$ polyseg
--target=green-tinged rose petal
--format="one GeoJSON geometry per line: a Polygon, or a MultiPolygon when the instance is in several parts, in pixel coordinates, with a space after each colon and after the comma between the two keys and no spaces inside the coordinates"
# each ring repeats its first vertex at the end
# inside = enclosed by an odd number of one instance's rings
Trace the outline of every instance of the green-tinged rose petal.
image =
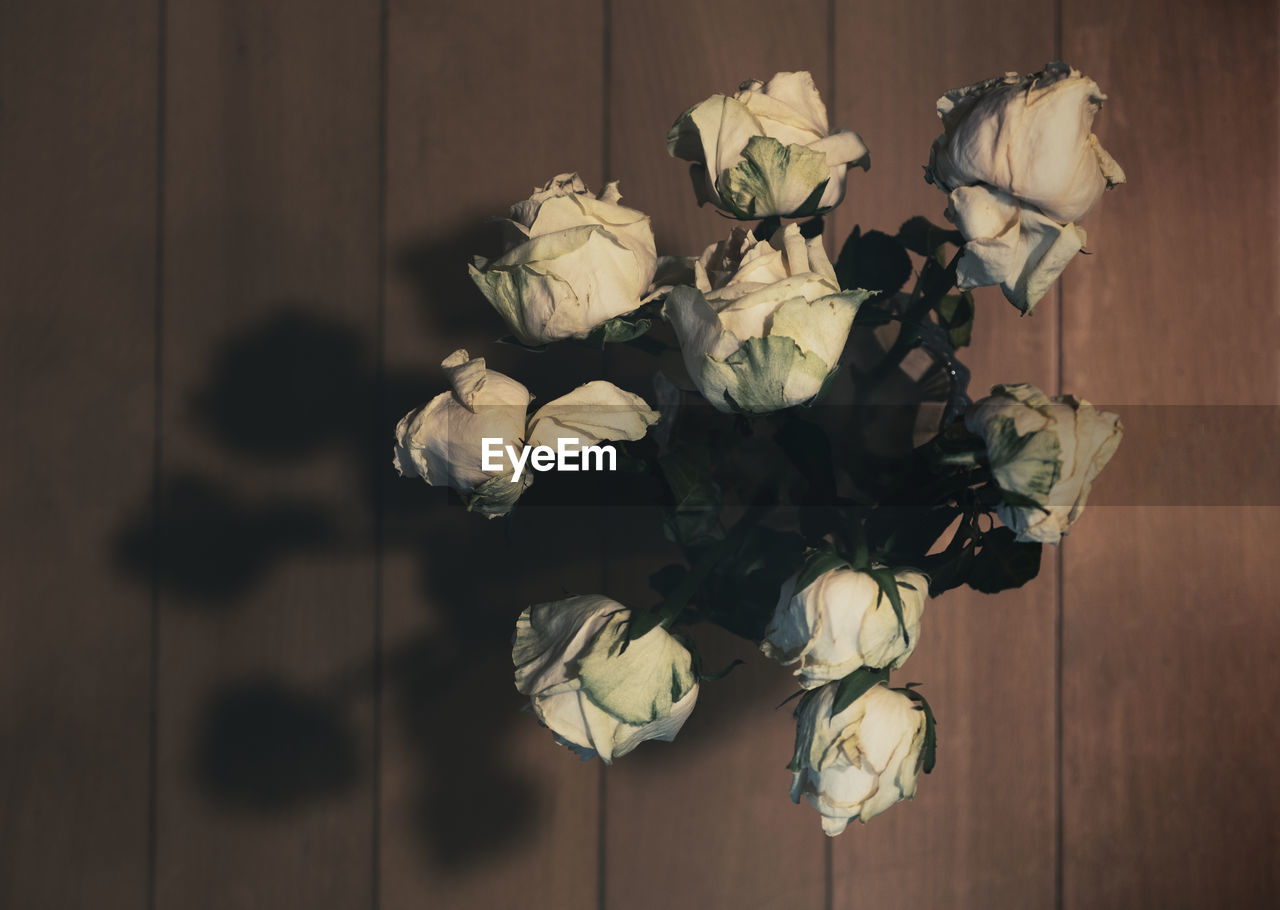
{"type": "Polygon", "coordinates": [[[491,518],[509,513],[514,507],[516,502],[532,481],[532,472],[526,471],[518,481],[513,482],[511,473],[494,476],[478,486],[469,494],[463,495],[467,510],[477,512],[491,518]]]}
{"type": "Polygon", "coordinates": [[[753,136],[742,152],[743,160],[723,173],[720,182],[721,197],[733,212],[742,218],[762,218],[772,215],[791,216],[800,212],[815,194],[819,196],[824,185],[830,178],[830,168],[825,154],[800,145],[785,146],[777,140],[762,136],[753,136]]]}
{"type": "Polygon", "coordinates": [[[526,265],[518,265],[502,268],[492,268],[483,272],[473,266],[469,266],[470,277],[510,328],[518,340],[531,347],[547,343],[546,331],[557,308],[570,308],[579,313],[585,309],[578,300],[569,284],[555,276],[526,265]]]}
{"type": "Polygon", "coordinates": [[[1046,501],[1061,472],[1061,450],[1057,432],[1051,428],[1026,435],[1019,435],[1013,419],[1000,417],[990,421],[986,430],[987,451],[995,478],[1002,489],[1013,491],[1042,503],[1046,501]]]}
{"type": "Polygon", "coordinates": [[[975,403],[965,415],[965,426],[984,439],[994,479],[1005,494],[1005,501],[997,507],[997,514],[1021,542],[1058,543],[1083,511],[1093,480],[1115,452],[1123,431],[1117,415],[1097,410],[1086,401],[1063,395],[1052,399],[1029,383],[994,387],[990,396],[975,403]],[[1043,462],[1054,455],[1057,466],[1047,496],[1043,489],[1049,473],[1043,462]],[[1047,443],[1048,436],[1055,440],[1052,446],[1047,443]]]}
{"type": "Polygon", "coordinates": [[[808,301],[800,299],[787,301],[774,313],[770,334],[791,337],[805,353],[818,355],[829,367],[835,365],[842,351],[861,303],[871,296],[871,292],[857,289],[808,301]]]}
{"type": "Polygon", "coordinates": [[[637,256],[600,225],[594,224],[536,237],[510,251],[481,271],[473,266],[470,271],[473,280],[507,322],[519,341],[534,346],[569,337],[585,337],[594,326],[638,307],[652,273],[642,274],[637,256]]]}
{"type": "Polygon", "coordinates": [[[741,338],[769,333],[773,315],[782,305],[793,300],[812,301],[839,293],[839,288],[811,271],[783,279],[767,285],[737,285],[713,292],[708,297],[708,303],[717,309],[721,321],[725,328],[741,338]],[[725,298],[727,294],[742,295],[731,299],[726,303],[725,298]]]}
{"type": "Polygon", "coordinates": [[[578,667],[583,693],[595,704],[623,722],[633,725],[648,724],[670,714],[673,708],[696,684],[690,652],[664,629],[658,627],[627,643],[627,623],[623,617],[614,617],[598,634],[587,652],[581,656],[578,667]]]}
{"type": "Polygon", "coordinates": [[[725,399],[726,394],[737,409],[747,413],[767,413],[801,403],[816,394],[831,368],[819,355],[805,354],[792,339],[781,335],[750,338],[734,353],[722,361],[707,355],[702,365],[700,386],[708,400],[719,409],[728,411],[731,407],[725,399]]]}
{"type": "Polygon", "coordinates": [[[572,654],[580,651],[607,619],[606,614],[614,609],[625,610],[621,605],[600,595],[579,595],[562,600],[534,605],[525,609],[518,618],[513,646],[516,687],[524,695],[559,684],[569,679],[563,660],[566,653],[572,654]]]}
{"type": "Polygon", "coordinates": [[[569,393],[548,403],[534,413],[529,425],[528,445],[556,446],[559,438],[574,438],[583,446],[596,444],[606,440],[639,440],[660,417],[657,411],[649,408],[640,396],[627,392],[606,381],[594,381],[581,386],[569,393]]]}

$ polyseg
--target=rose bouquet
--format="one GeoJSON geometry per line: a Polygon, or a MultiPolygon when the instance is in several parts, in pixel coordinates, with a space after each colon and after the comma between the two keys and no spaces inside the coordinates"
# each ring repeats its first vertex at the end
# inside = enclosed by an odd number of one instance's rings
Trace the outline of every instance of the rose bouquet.
{"type": "Polygon", "coordinates": [[[513,648],[516,686],[554,737],[583,757],[610,762],[650,739],[673,740],[695,707],[700,685],[723,674],[704,674],[692,630],[709,621],[744,637],[794,673],[800,685],[791,795],[816,807],[830,836],[911,796],[937,754],[935,717],[914,683],[892,688],[889,675],[908,661],[926,627],[926,603],[961,584],[989,593],[1020,586],[1038,574],[1042,544],[1057,544],[1081,516],[1092,484],[1120,443],[1120,420],[1078,399],[1011,382],[972,403],[957,350],[968,343],[975,312],[971,288],[996,285],[1021,312],[1030,314],[1086,240],[1078,222],[1124,175],[1090,130],[1104,97],[1094,82],[1061,62],[1030,76],[1011,74],[947,92],[937,103],[944,130],[929,152],[926,179],[946,193],[949,228],[912,217],[894,235],[855,228],[833,263],[824,244],[822,216],[845,198],[851,167],[869,168],[868,150],[856,132],[833,128],[809,73],[784,73],[696,103],[677,118],[666,139],[670,155],[688,161],[696,199],[743,223],[695,256],[659,256],[648,216],[622,204],[617,182],[595,195],[575,173],[560,174],[510,210],[503,253],[471,264],[473,282],[511,330],[510,341],[537,350],[557,342],[629,345],[655,357],[650,400],[597,377],[530,413],[530,390],[460,349],[443,361],[452,388],[400,420],[394,459],[400,473],[454,489],[469,509],[491,518],[511,514],[539,471],[605,469],[648,501],[666,503],[659,533],[680,548],[685,561],[653,572],[656,606],[625,605],[597,592],[529,605],[518,615],[513,648]],[[935,410],[920,407],[908,444],[872,445],[876,390],[913,358],[929,362],[920,375],[937,381],[935,410]]]}

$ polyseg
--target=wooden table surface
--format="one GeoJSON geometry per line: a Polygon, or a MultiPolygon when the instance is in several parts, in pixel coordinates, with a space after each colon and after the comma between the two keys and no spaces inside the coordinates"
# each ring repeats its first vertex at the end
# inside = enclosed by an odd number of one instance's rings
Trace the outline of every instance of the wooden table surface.
{"type": "Polygon", "coordinates": [[[789,908],[1245,908],[1269,906],[1280,888],[1277,813],[1280,489],[1277,465],[1280,104],[1276,4],[1262,1],[940,0],[932,3],[570,0],[544,4],[331,0],[0,0],[0,908],[218,908],[789,908]],[[914,800],[828,843],[811,809],[787,801],[791,677],[727,638],[712,649],[749,663],[705,694],[676,745],[649,744],[611,768],[577,762],[525,713],[511,685],[509,635],[518,610],[575,589],[641,599],[657,554],[641,544],[645,509],[543,508],[507,529],[465,513],[442,492],[395,478],[389,464],[393,421],[444,387],[440,359],[465,345],[548,399],[600,371],[632,380],[634,366],[586,351],[538,357],[489,344],[502,331],[464,272],[492,217],[558,172],[578,170],[592,187],[620,178],[624,201],[652,214],[662,250],[692,254],[725,233],[724,220],[694,206],[684,166],[665,155],[665,129],[692,102],[782,69],[812,70],[836,125],[858,129],[873,153],[827,228],[840,239],[856,224],[890,230],[914,213],[940,220],[944,197],[920,179],[942,90],[1058,58],[1080,67],[1110,95],[1095,128],[1130,178],[1086,219],[1090,247],[1029,319],[984,289],[970,361],[976,387],[1023,380],[1114,406],[1129,432],[1081,524],[1029,587],[993,597],[955,591],[932,605],[913,667],[940,715],[940,762],[914,800]]]}

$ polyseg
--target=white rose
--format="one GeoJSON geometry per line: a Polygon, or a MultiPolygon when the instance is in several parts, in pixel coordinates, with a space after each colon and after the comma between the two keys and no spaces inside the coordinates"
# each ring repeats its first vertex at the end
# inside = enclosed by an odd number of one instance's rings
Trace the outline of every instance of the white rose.
{"type": "Polygon", "coordinates": [[[967,242],[958,265],[957,282],[961,289],[999,285],[1007,298],[1024,313],[1030,312],[1085,242],[1085,232],[1075,225],[1097,202],[1105,190],[1125,181],[1123,170],[1103,149],[1091,130],[1092,120],[1105,99],[1095,82],[1063,63],[1051,63],[1042,72],[1026,76],[1013,73],[947,92],[937,103],[945,132],[934,142],[925,177],[950,195],[947,213],[967,242]]]}
{"type": "Polygon", "coordinates": [[[787,581],[761,647],[763,652],[787,665],[796,663],[801,686],[808,689],[842,678],[862,667],[899,669],[915,649],[920,633],[920,622],[928,590],[928,580],[922,573],[905,569],[895,573],[903,610],[903,624],[874,577],[866,572],[844,567],[825,572],[799,592],[795,591],[798,574],[787,581]]]}
{"type": "Polygon", "coordinates": [[[1091,130],[1093,119],[1106,97],[1095,82],[1063,63],[1051,63],[1040,73],[1023,76],[1013,73],[949,91],[938,102],[937,109],[945,131],[933,144],[928,172],[932,180],[948,191],[960,186],[985,184],[1020,199],[1060,223],[1078,222],[1097,202],[1105,190],[1125,181],[1123,171],[1102,147],[1091,130]]]}
{"type": "Polygon", "coordinates": [[[832,683],[805,695],[796,710],[797,730],[795,754],[789,768],[793,773],[790,798],[798,803],[802,795],[822,816],[822,828],[829,837],[840,834],[854,817],[865,823],[903,798],[915,797],[927,728],[925,713],[909,696],[878,683],[837,714],[832,713],[839,684],[832,683]]]}
{"type": "Polygon", "coordinates": [[[1093,481],[1109,461],[1121,441],[1123,428],[1117,414],[1099,411],[1086,401],[1067,396],[1051,398],[1030,384],[994,386],[992,395],[975,403],[965,415],[965,426],[984,440],[992,474],[998,486],[1017,501],[1000,503],[996,514],[1024,542],[1058,543],[1083,511],[1093,481]]]}
{"type": "Polygon", "coordinates": [[[520,456],[526,446],[546,445],[555,448],[560,436],[575,437],[583,447],[607,440],[639,440],[660,416],[639,397],[605,381],[591,381],[548,403],[528,418],[527,409],[532,397],[523,385],[499,372],[486,370],[484,358],[471,358],[465,349],[458,349],[442,362],[453,390],[437,395],[428,404],[405,415],[396,428],[395,468],[403,476],[419,476],[432,485],[453,487],[463,498],[469,508],[492,518],[510,511],[533,477],[528,469],[514,482],[515,468],[505,447],[495,470],[486,468],[482,439],[498,439],[520,456]]]}
{"type": "Polygon", "coordinates": [[[674,326],[687,371],[706,399],[719,410],[765,413],[805,402],[818,393],[838,362],[860,303],[869,295],[863,291],[842,292],[819,236],[806,241],[794,223],[775,233],[771,242],[757,241],[745,230],[736,230],[728,241],[709,247],[695,265],[696,287],[677,287],[667,298],[662,313],[674,326]]]}
{"type": "Polygon", "coordinates": [[[1025,313],[1031,311],[1087,240],[1084,230],[1073,224],[1060,224],[1031,207],[1022,205],[1012,196],[985,186],[967,186],[955,189],[950,193],[947,215],[968,241],[957,265],[957,286],[961,289],[998,285],[1007,299],[1025,313]]]}
{"type": "Polygon", "coordinates": [[[469,268],[470,276],[522,343],[538,345],[570,337],[584,337],[599,325],[639,307],[656,271],[657,255],[649,217],[638,211],[620,205],[616,181],[607,185],[600,198],[590,192],[577,174],[560,174],[526,200],[513,206],[508,226],[513,241],[501,257],[491,262],[477,256],[469,268]]]}
{"type": "Polygon", "coordinates": [[[630,611],[615,601],[599,595],[586,595],[528,607],[517,620],[513,654],[517,690],[529,697],[538,719],[584,759],[598,755],[606,763],[629,752],[646,739],[672,741],[694,708],[699,690],[690,652],[659,625],[625,644],[630,611]]]}
{"type": "Polygon", "coordinates": [[[780,72],[766,83],[749,79],[732,98],[718,93],[681,114],[669,132],[667,142],[670,155],[693,163],[690,169],[699,204],[708,202],[742,220],[771,216],[803,217],[828,211],[844,197],[847,169],[852,165],[869,168],[869,153],[856,132],[828,129],[827,112],[809,72],[780,72]]]}

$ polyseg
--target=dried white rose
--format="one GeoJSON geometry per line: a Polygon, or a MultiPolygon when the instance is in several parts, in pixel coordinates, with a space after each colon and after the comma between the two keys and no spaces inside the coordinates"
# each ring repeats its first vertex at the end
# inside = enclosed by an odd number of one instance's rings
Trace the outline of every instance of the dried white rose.
{"type": "Polygon", "coordinates": [[[1023,312],[1030,312],[1086,240],[1077,224],[1108,189],[1125,181],[1124,173],[1091,132],[1092,121],[1105,98],[1095,82],[1063,63],[1051,63],[1041,72],[1025,76],[1012,73],[947,92],[936,105],[945,130],[933,144],[925,177],[949,194],[948,214],[967,242],[957,270],[961,289],[998,284],[1008,299],[1023,312]]]}
{"type": "Polygon", "coordinates": [[[1089,402],[1069,396],[1050,398],[1033,385],[996,385],[989,396],[975,403],[965,415],[965,426],[984,440],[992,474],[998,486],[1017,501],[1000,503],[997,514],[1022,542],[1058,543],[1083,511],[1094,479],[1111,459],[1121,440],[1123,428],[1117,415],[1095,409],[1089,402]]]}
{"type": "Polygon", "coordinates": [[[528,607],[517,620],[513,654],[516,688],[529,697],[539,719],[584,759],[598,755],[606,764],[630,751],[647,739],[672,741],[694,708],[699,690],[690,652],[659,625],[628,642],[625,637],[631,611],[617,602],[601,595],[586,595],[528,607]]]}
{"type": "Polygon", "coordinates": [[[920,633],[920,623],[928,591],[928,580],[923,574],[907,568],[894,573],[903,610],[902,624],[875,578],[866,572],[844,567],[826,571],[798,592],[794,588],[800,576],[794,576],[782,586],[779,602],[761,647],[765,654],[787,665],[796,663],[801,686],[808,689],[842,678],[860,668],[900,668],[915,649],[920,633]]]}
{"type": "Polygon", "coordinates": [[[776,232],[771,241],[759,241],[738,228],[727,241],[709,247],[695,265],[695,287],[677,287],[667,298],[662,312],[675,328],[687,372],[707,400],[719,410],[764,413],[803,403],[818,393],[838,362],[860,303],[869,295],[863,291],[842,292],[819,236],[806,241],[794,223],[776,232]]]}
{"type": "Polygon", "coordinates": [[[833,713],[839,683],[830,683],[805,695],[796,710],[797,730],[795,754],[788,768],[794,773],[790,796],[797,804],[802,796],[821,814],[823,831],[829,836],[839,835],[855,817],[864,823],[902,799],[915,797],[927,728],[925,712],[907,695],[881,684],[874,685],[839,713],[833,713]]]}
{"type": "Polygon", "coordinates": [[[486,369],[484,358],[471,358],[465,349],[458,349],[442,362],[453,390],[439,394],[426,405],[406,414],[397,425],[394,464],[401,476],[419,476],[431,485],[453,487],[471,509],[493,517],[509,512],[532,479],[532,472],[516,473],[527,447],[543,445],[555,448],[560,437],[574,437],[583,447],[609,440],[633,440],[641,438],[660,416],[642,398],[605,381],[591,381],[541,407],[530,417],[526,414],[531,397],[525,386],[499,372],[486,369]],[[486,457],[485,440],[501,440],[498,458],[486,457]]]}
{"type": "Polygon", "coordinates": [[[638,308],[653,278],[658,260],[649,216],[620,204],[616,181],[607,185],[599,197],[589,191],[577,173],[560,174],[526,200],[513,206],[507,226],[511,239],[505,254],[491,262],[477,256],[468,270],[473,280],[523,344],[538,345],[571,337],[582,337],[609,320],[638,308]]]}
{"type": "Polygon", "coordinates": [[[928,171],[931,179],[948,192],[956,187],[984,184],[1020,199],[1060,223],[1077,222],[1095,205],[1105,190],[1125,181],[1123,172],[1090,131],[1094,117],[1106,99],[1095,82],[1064,63],[1051,63],[1041,72],[1029,75],[1011,73],[947,92],[936,105],[945,130],[933,145],[928,171]]]}
{"type": "Polygon", "coordinates": [[[766,83],[750,79],[731,97],[719,93],[683,112],[672,127],[666,139],[671,156],[692,162],[690,170],[699,204],[708,203],[741,219],[755,219],[769,216],[800,217],[826,212],[843,200],[847,170],[851,166],[869,167],[869,153],[856,132],[829,129],[826,109],[809,72],[779,72],[766,83]]]}

